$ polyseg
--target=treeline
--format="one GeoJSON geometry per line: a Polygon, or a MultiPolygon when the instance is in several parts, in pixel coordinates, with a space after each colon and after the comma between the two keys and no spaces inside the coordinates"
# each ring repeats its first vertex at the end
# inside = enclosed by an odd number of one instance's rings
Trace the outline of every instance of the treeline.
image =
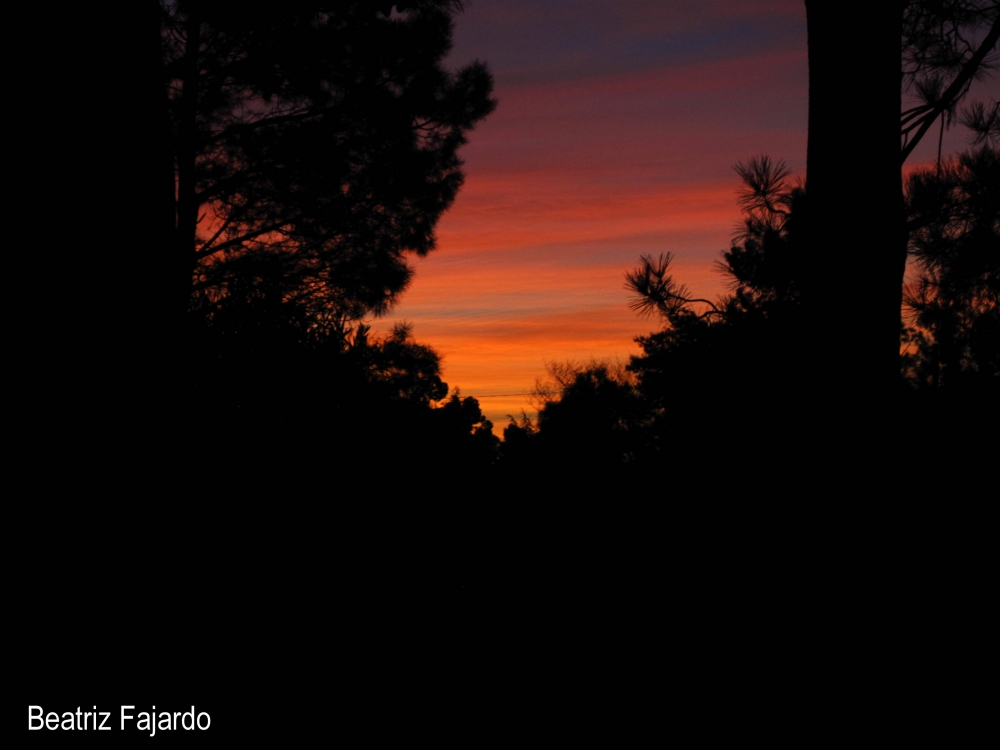
{"type": "MultiPolygon", "coordinates": [[[[660,328],[639,340],[643,353],[627,364],[558,369],[535,420],[513,418],[499,442],[475,400],[455,394],[441,380],[439,357],[405,327],[374,337],[366,321],[389,312],[413,280],[408,259],[434,251],[436,224],[462,187],[461,147],[497,104],[485,63],[450,72],[444,65],[460,4],[444,0],[394,4],[371,0],[340,4],[305,2],[253,11],[231,0],[170,0],[133,9],[136,109],[127,132],[141,147],[114,147],[115,135],[88,151],[86,133],[76,133],[73,151],[89,156],[70,173],[110,172],[117,187],[67,202],[65,226],[102,228],[102,253],[84,251],[66,239],[48,304],[57,323],[26,328],[59,358],[29,357],[32,386],[45,393],[42,416],[27,427],[52,453],[73,452],[99,424],[127,461],[180,477],[189,463],[237,476],[241,470],[287,474],[324,465],[386,467],[385,474],[472,468],[514,477],[521,466],[624,466],[739,443],[763,450],[763,432],[788,435],[848,413],[846,424],[865,418],[865,399],[900,402],[897,414],[974,414],[996,381],[996,230],[996,101],[958,109],[970,81],[988,71],[999,23],[993,3],[908,3],[889,34],[894,92],[899,90],[899,70],[921,101],[891,127],[907,137],[903,159],[934,122],[960,118],[981,140],[967,156],[910,179],[903,213],[863,187],[866,172],[856,165],[809,176],[811,192],[790,186],[780,165],[762,157],[740,166],[746,225],[721,262],[733,289],[722,300],[693,301],[670,270],[670,254],[647,258],[627,277],[639,313],[658,317],[660,328]],[[899,253],[882,245],[891,217],[894,239],[904,220],[909,253],[919,271],[907,288],[905,326],[899,321],[902,262],[873,289],[850,281],[867,276],[868,259],[899,253]],[[842,184],[855,184],[850,214],[838,210],[842,184]],[[900,23],[905,44],[901,60],[897,47],[900,23]]],[[[834,72],[816,85],[809,101],[835,100],[841,60],[817,54],[809,73],[834,72]]],[[[843,131],[809,121],[821,156],[843,131]]],[[[829,13],[843,33],[855,33],[849,14],[816,6],[810,13],[829,13]]],[[[823,37],[810,26],[810,48],[823,49],[823,37]]],[[[898,176],[900,153],[883,153],[898,176]]]]}
{"type": "MultiPolygon", "coordinates": [[[[647,257],[626,277],[637,313],[658,318],[661,329],[637,339],[643,353],[625,364],[555,365],[540,392],[538,420],[512,417],[500,442],[475,399],[451,393],[441,378],[439,356],[404,326],[375,338],[365,320],[388,313],[413,280],[407,258],[434,250],[434,227],[463,184],[459,147],[494,106],[491,75],[481,62],[452,73],[443,68],[458,4],[443,0],[402,3],[300,3],[259,13],[225,0],[181,0],[148,6],[146,84],[148,149],[143,152],[145,251],[137,268],[144,282],[127,286],[133,321],[128,347],[149,391],[138,398],[133,424],[155,423],[216,455],[234,476],[359,467],[388,477],[487,472],[505,480],[528,470],[561,474],[695,460],[721,450],[756,461],[766,452],[807,451],[835,423],[841,445],[866,431],[869,401],[877,405],[879,429],[915,414],[966,414],[996,389],[996,103],[974,105],[960,116],[980,141],[966,156],[910,178],[905,191],[905,235],[917,272],[907,288],[905,326],[899,319],[899,218],[878,201],[893,199],[891,178],[872,189],[873,211],[842,215],[843,185],[867,179],[857,168],[830,169],[830,148],[844,146],[830,111],[810,121],[811,190],[790,185],[784,165],[762,156],[737,166],[745,224],[720,263],[731,290],[719,300],[695,300],[672,274],[670,253],[647,257]],[[905,338],[899,374],[886,373],[900,335],[905,338]]],[[[904,158],[937,117],[952,116],[998,33],[994,7],[984,4],[910,5],[891,26],[866,29],[881,46],[887,69],[869,77],[873,102],[899,67],[924,102],[903,115],[904,158]],[[902,23],[904,57],[885,43],[902,23]]],[[[810,6],[811,106],[833,97],[838,80],[818,15],[828,11],[810,6]]],[[[871,151],[895,173],[898,155],[879,146],[871,151]]],[[[863,206],[867,193],[859,186],[853,204],[863,206]]]]}
{"type": "MultiPolygon", "coordinates": [[[[528,465],[630,466],[640,477],[643,465],[682,471],[701,459],[724,471],[726,466],[773,471],[775,462],[785,462],[784,472],[794,471],[793,460],[808,461],[823,447],[805,442],[806,426],[824,423],[822,377],[801,378],[803,352],[793,344],[813,334],[801,309],[802,270],[810,248],[803,227],[809,214],[809,195],[802,185],[790,186],[786,167],[764,156],[736,166],[741,182],[742,228],[718,264],[730,291],[715,301],[694,298],[670,270],[671,256],[647,257],[625,277],[637,313],[659,317],[661,330],[636,339],[643,352],[626,363],[556,364],[535,393],[542,403],[537,422],[512,419],[505,431],[504,460],[528,465]]],[[[939,457],[972,447],[958,436],[980,434],[982,425],[996,419],[1000,391],[1000,164],[995,128],[974,148],[952,161],[911,173],[906,184],[906,217],[912,266],[906,289],[899,376],[889,408],[900,432],[920,441],[921,449],[939,457]]],[[[826,367],[848,386],[859,365],[849,357],[852,341],[844,338],[824,342],[826,367]]],[[[865,270],[831,262],[830,273],[844,276],[844,307],[866,303],[848,293],[850,276],[865,270]]],[[[842,227],[845,245],[864,242],[864,227],[842,227]]],[[[848,433],[830,437],[849,446],[857,436],[848,433]]]]}
{"type": "MultiPolygon", "coordinates": [[[[212,391],[212,410],[233,434],[225,442],[242,458],[253,454],[240,441],[257,435],[286,436],[260,445],[267,453],[279,449],[360,463],[511,478],[547,473],[561,475],[672,466],[725,452],[729,461],[751,463],[774,451],[790,455],[811,447],[799,444],[803,423],[825,418],[815,411],[819,381],[799,380],[801,352],[788,343],[808,335],[801,311],[801,273],[808,246],[802,226],[808,215],[808,193],[801,184],[791,185],[786,166],[763,155],[735,166],[741,182],[742,228],[717,264],[729,291],[716,300],[695,299],[671,270],[671,254],[645,258],[625,277],[636,313],[657,318],[661,329],[636,339],[643,352],[627,362],[553,363],[535,389],[538,419],[511,416],[498,441],[474,398],[451,394],[441,378],[439,357],[431,347],[416,343],[405,325],[378,339],[366,326],[322,328],[279,295],[226,296],[206,318],[195,318],[193,395],[212,391]],[[320,439],[309,427],[313,422],[327,426],[320,439]],[[229,384],[213,391],[211,383],[229,384]]],[[[1000,156],[988,139],[953,161],[912,173],[907,182],[906,211],[913,262],[905,300],[902,354],[894,410],[898,422],[920,430],[926,448],[945,451],[957,433],[976,426],[997,403],[1000,390],[1000,226],[997,221],[1000,156]]],[[[828,341],[827,366],[846,381],[854,376],[849,341],[828,341]]],[[[830,271],[847,275],[860,271],[847,267],[830,271]]],[[[843,305],[864,304],[845,295],[843,305]]]]}

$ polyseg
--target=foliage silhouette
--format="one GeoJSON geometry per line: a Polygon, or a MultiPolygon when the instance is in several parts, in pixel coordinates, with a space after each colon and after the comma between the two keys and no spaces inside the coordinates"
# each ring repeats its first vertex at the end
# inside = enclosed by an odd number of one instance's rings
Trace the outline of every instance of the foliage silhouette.
{"type": "MultiPolygon", "coordinates": [[[[901,123],[903,141],[902,158],[904,162],[935,121],[939,119],[938,160],[940,164],[942,134],[955,118],[960,103],[968,94],[973,81],[984,77],[996,64],[994,53],[1000,34],[1000,11],[993,0],[911,0],[903,5],[903,80],[905,89],[914,92],[920,103],[902,112],[901,123]]],[[[972,102],[961,114],[959,119],[968,127],[985,134],[998,126],[996,122],[997,102],[993,101],[989,107],[982,102],[972,102]]]]}
{"type": "Polygon", "coordinates": [[[283,463],[371,466],[386,456],[411,469],[441,458],[433,452],[462,451],[466,441],[479,446],[472,460],[487,464],[495,458],[495,438],[482,436],[482,420],[464,424],[478,406],[472,398],[455,418],[435,350],[414,341],[406,323],[377,339],[365,319],[386,314],[412,280],[407,258],[434,250],[436,224],[464,181],[459,151],[472,128],[493,110],[492,79],[484,64],[476,62],[453,73],[444,67],[460,2],[445,0],[327,2],[310,0],[250,7],[227,0],[160,0],[145,29],[152,71],[145,92],[158,119],[149,128],[150,151],[158,155],[149,169],[154,232],[143,226],[153,251],[144,256],[143,274],[148,280],[139,317],[146,320],[149,349],[148,421],[194,431],[193,422],[206,420],[229,464],[253,472],[283,463]]]}
{"type": "Polygon", "coordinates": [[[717,269],[727,276],[732,294],[716,302],[692,297],[684,285],[676,283],[669,271],[672,256],[669,252],[655,259],[644,255],[639,266],[626,274],[626,289],[634,293],[629,306],[643,317],[655,311],[667,325],[674,325],[686,321],[693,315],[699,319],[732,317],[740,313],[772,314],[797,303],[800,293],[802,244],[799,216],[804,213],[805,191],[801,186],[791,187],[785,182],[790,173],[783,162],[774,162],[765,154],[737,164],[734,168],[743,183],[737,198],[743,209],[742,225],[731,247],[717,264],[717,269]]]}
{"type": "Polygon", "coordinates": [[[652,429],[659,450],[674,451],[682,441],[712,440],[720,425],[733,419],[736,414],[762,431],[797,418],[798,404],[793,394],[804,385],[795,379],[801,353],[787,343],[801,336],[801,278],[804,249],[800,219],[805,210],[806,194],[801,186],[789,186],[787,166],[763,155],[735,165],[742,184],[738,197],[744,218],[731,246],[716,267],[727,277],[730,291],[715,302],[691,298],[668,274],[670,255],[642,259],[640,266],[626,274],[626,288],[633,292],[633,309],[657,311],[664,325],[663,331],[636,338],[644,354],[633,358],[628,368],[637,375],[639,389],[653,422],[652,429]]]}
{"type": "Polygon", "coordinates": [[[581,481],[638,459],[645,449],[646,438],[644,428],[648,418],[633,375],[623,363],[592,360],[586,363],[568,362],[551,362],[546,364],[547,378],[537,380],[531,396],[539,411],[536,425],[523,413],[518,421],[512,416],[504,431],[501,467],[509,478],[525,472],[533,475],[550,474],[565,482],[575,478],[581,481]]]}
{"type": "Polygon", "coordinates": [[[909,284],[905,298],[909,321],[908,335],[916,350],[905,359],[909,381],[919,388],[973,389],[996,388],[1000,374],[1000,222],[1000,158],[995,148],[987,144],[960,156],[956,161],[911,174],[907,182],[908,216],[911,227],[910,250],[919,270],[915,279],[909,284]]]}
{"type": "Polygon", "coordinates": [[[406,324],[397,324],[389,335],[377,340],[369,340],[369,327],[360,323],[348,345],[348,352],[367,375],[368,382],[382,390],[390,399],[411,401],[427,405],[446,398],[448,387],[440,378],[440,357],[431,347],[414,343],[412,336],[412,327],[406,324]]]}
{"type": "MultiPolygon", "coordinates": [[[[811,373],[822,381],[816,393],[832,419],[848,424],[865,422],[881,426],[867,433],[877,443],[881,429],[890,429],[899,388],[899,362],[902,300],[908,241],[904,219],[901,165],[938,119],[955,109],[974,78],[987,72],[1000,30],[1000,9],[995,2],[911,0],[859,18],[856,8],[807,0],[810,93],[807,167],[809,252],[804,256],[802,298],[806,337],[796,343],[804,352],[802,378],[811,373]],[[830,269],[834,259],[843,255],[843,240],[837,229],[857,210],[860,174],[850,165],[862,165],[867,228],[862,242],[852,254],[862,264],[845,287],[844,278],[830,269]],[[835,340],[848,345],[845,355],[855,362],[853,379],[841,381],[836,370],[826,366],[829,344],[835,340]],[[902,83],[924,98],[917,106],[902,112],[902,83]],[[844,49],[866,49],[866,54],[853,59],[845,56],[844,49]],[[852,305],[839,304],[846,295],[858,302],[852,305]]],[[[980,119],[971,111],[969,122],[980,119]]]]}
{"type": "Polygon", "coordinates": [[[448,436],[450,458],[456,470],[465,469],[473,474],[493,464],[498,458],[500,440],[493,434],[493,424],[484,416],[476,399],[472,397],[462,398],[457,388],[453,394],[433,413],[443,425],[438,431],[448,436]]]}
{"type": "Polygon", "coordinates": [[[230,0],[181,0],[160,3],[160,41],[170,141],[164,147],[174,168],[170,172],[171,254],[176,305],[209,312],[236,286],[250,286],[265,277],[281,279],[284,296],[316,320],[356,321],[387,310],[411,280],[405,254],[424,255],[434,247],[434,225],[453,200],[463,178],[457,152],[471,128],[493,109],[490,74],[480,62],[449,75],[440,64],[451,45],[452,17],[459,5],[449,0],[422,0],[408,3],[360,2],[346,3],[296,2],[250,8],[230,0]]]}
{"type": "Polygon", "coordinates": [[[208,414],[217,451],[235,480],[241,473],[252,479],[296,465],[297,482],[319,471],[378,471],[383,462],[391,462],[398,480],[438,464],[447,457],[462,475],[487,469],[496,459],[498,441],[474,398],[448,397],[448,385],[441,380],[440,357],[431,347],[414,342],[410,325],[399,324],[386,336],[375,337],[364,323],[349,331],[320,329],[295,305],[256,296],[248,302],[228,296],[206,326],[194,319],[189,337],[191,383],[188,392],[196,414],[208,414]]]}
{"type": "Polygon", "coordinates": [[[513,415],[508,415],[509,421],[503,431],[503,442],[501,446],[501,458],[507,465],[526,463],[525,456],[529,456],[533,445],[533,440],[537,433],[537,427],[523,409],[520,418],[516,419],[513,415]]]}
{"type": "MultiPolygon", "coordinates": [[[[684,461],[690,470],[706,461],[703,446],[716,443],[728,423],[743,425],[751,426],[758,437],[787,428],[800,405],[788,395],[802,385],[794,382],[800,352],[786,344],[801,335],[802,216],[806,209],[806,190],[788,183],[789,172],[785,164],[760,155],[734,167],[743,185],[737,197],[743,210],[743,223],[717,266],[728,278],[729,292],[716,301],[695,298],[671,275],[671,255],[643,256],[640,265],[625,275],[625,286],[633,295],[629,306],[643,317],[656,314],[664,325],[661,331],[636,339],[644,353],[628,362],[548,363],[546,379],[536,382],[533,398],[539,410],[537,429],[523,416],[520,423],[512,418],[504,433],[503,464],[507,469],[536,470],[586,466],[589,473],[618,469],[633,483],[639,479],[626,467],[684,461]]],[[[753,445],[741,447],[744,454],[752,453],[753,445]]]]}

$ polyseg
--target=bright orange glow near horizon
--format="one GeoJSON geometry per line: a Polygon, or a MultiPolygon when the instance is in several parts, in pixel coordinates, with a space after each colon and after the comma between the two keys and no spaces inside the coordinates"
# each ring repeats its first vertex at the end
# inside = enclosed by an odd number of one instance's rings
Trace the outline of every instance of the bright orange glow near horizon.
{"type": "MultiPolygon", "coordinates": [[[[476,398],[499,436],[511,415],[535,414],[528,395],[537,378],[544,378],[546,361],[621,359],[641,353],[633,338],[658,330],[659,320],[638,318],[629,308],[623,277],[646,254],[674,253],[673,274],[698,297],[713,299],[725,292],[724,280],[714,268],[740,221],[734,164],[759,153],[785,160],[795,178],[804,179],[808,104],[807,42],[802,0],[706,0],[698,4],[612,3],[605,0],[541,3],[528,0],[472,0],[455,22],[454,66],[482,58],[494,73],[497,110],[473,132],[462,151],[466,182],[437,227],[438,246],[427,258],[411,260],[416,276],[399,305],[374,326],[385,333],[397,320],[412,323],[415,339],[443,355],[443,376],[450,386],[476,398]]],[[[911,162],[928,160],[922,151],[911,162]]]]}
{"type": "MultiPolygon", "coordinates": [[[[442,223],[437,251],[416,263],[416,276],[402,303],[385,322],[404,319],[414,324],[416,338],[442,353],[445,380],[464,394],[475,396],[499,434],[508,416],[533,411],[527,395],[537,378],[544,376],[547,360],[625,359],[640,351],[632,338],[656,329],[656,320],[640,320],[628,307],[623,275],[644,253],[678,244],[704,243],[704,225],[732,227],[736,219],[733,185],[616,195],[596,201],[593,191],[574,183],[552,181],[552,174],[537,177],[475,180],[471,175],[453,212],[442,223]],[[517,184],[531,184],[532,190],[515,190],[517,184]],[[535,201],[536,190],[550,198],[535,201]]],[[[722,289],[711,261],[693,260],[679,255],[676,271],[693,289],[713,295],[722,289]]]]}

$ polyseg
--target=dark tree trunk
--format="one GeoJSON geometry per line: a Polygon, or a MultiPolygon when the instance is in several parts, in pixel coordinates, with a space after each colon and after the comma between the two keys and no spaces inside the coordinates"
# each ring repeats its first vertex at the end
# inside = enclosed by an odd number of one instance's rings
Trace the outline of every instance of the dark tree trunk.
{"type": "Polygon", "coordinates": [[[891,416],[899,378],[900,315],[906,239],[904,223],[900,157],[901,53],[902,14],[895,3],[883,13],[870,12],[850,4],[806,0],[809,53],[809,107],[807,172],[809,255],[803,296],[808,324],[805,335],[814,405],[819,408],[818,418],[830,427],[840,421],[854,436],[865,430],[874,436],[891,416]]]}
{"type": "Polygon", "coordinates": [[[153,9],[149,31],[155,33],[155,45],[150,45],[149,70],[156,75],[150,81],[155,83],[148,92],[150,111],[150,139],[149,162],[146,166],[150,177],[151,213],[149,218],[153,243],[152,251],[156,268],[155,279],[155,305],[160,315],[174,322],[187,307],[189,291],[190,277],[188,272],[187,286],[183,286],[180,270],[185,263],[177,258],[176,243],[177,206],[176,202],[173,140],[162,51],[160,47],[161,13],[159,3],[149,0],[147,5],[153,9]]]}
{"type": "Polygon", "coordinates": [[[175,336],[187,303],[179,304],[178,262],[176,248],[176,207],[173,145],[161,40],[161,6],[156,0],[145,0],[143,9],[142,86],[134,87],[133,100],[142,105],[140,109],[145,118],[141,125],[141,147],[131,156],[132,189],[137,205],[136,234],[130,258],[134,277],[129,291],[131,308],[142,331],[142,339],[149,340],[155,351],[162,351],[167,340],[175,336]]]}
{"type": "Polygon", "coordinates": [[[182,65],[183,75],[181,98],[177,112],[177,211],[176,220],[175,257],[171,278],[175,280],[180,295],[177,300],[185,311],[190,303],[191,287],[195,261],[195,246],[199,207],[195,182],[197,151],[197,120],[199,92],[199,57],[201,42],[201,17],[196,6],[190,10],[186,24],[186,47],[182,65]]]}

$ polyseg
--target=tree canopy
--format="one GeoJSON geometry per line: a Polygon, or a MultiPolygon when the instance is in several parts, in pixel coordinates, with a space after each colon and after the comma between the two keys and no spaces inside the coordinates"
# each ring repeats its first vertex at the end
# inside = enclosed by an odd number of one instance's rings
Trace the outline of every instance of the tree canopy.
{"type": "Polygon", "coordinates": [[[994,146],[986,144],[934,169],[918,170],[907,179],[907,209],[911,227],[910,251],[917,269],[904,297],[908,338],[906,373],[915,387],[971,388],[996,387],[1000,377],[1000,199],[1000,157],[994,146]]]}
{"type": "MultiPolygon", "coordinates": [[[[909,0],[903,4],[903,28],[902,73],[904,89],[916,95],[918,103],[901,113],[902,152],[901,161],[905,162],[921,139],[939,118],[938,158],[941,159],[941,136],[944,130],[956,117],[958,106],[969,92],[973,81],[983,78],[995,65],[995,49],[1000,36],[1000,6],[993,0],[936,0],[932,2],[909,0]]],[[[1000,128],[996,115],[998,103],[994,99],[989,106],[982,102],[974,102],[961,113],[961,120],[969,127],[985,133],[1000,128]]]]}
{"type": "MultiPolygon", "coordinates": [[[[809,113],[806,182],[808,205],[805,225],[808,245],[802,276],[803,336],[795,344],[807,353],[800,379],[822,378],[813,403],[846,428],[856,424],[881,425],[868,433],[873,449],[893,431],[900,388],[900,335],[908,241],[901,165],[938,119],[953,111],[973,80],[989,70],[1000,29],[999,7],[994,0],[909,0],[859,17],[857,6],[806,1],[809,66],[809,113]],[[838,372],[827,366],[831,343],[849,347],[843,354],[854,363],[855,378],[841,384],[838,372]],[[841,231],[849,217],[864,214],[865,233],[849,242],[841,231]],[[904,111],[903,94],[907,90],[917,93],[917,105],[904,111]],[[854,269],[849,275],[840,270],[847,264],[854,269]],[[844,51],[865,49],[864,56],[844,51]]],[[[985,107],[968,113],[969,122],[987,119],[985,107]]],[[[824,441],[824,432],[814,435],[824,441]]]]}
{"type": "Polygon", "coordinates": [[[170,170],[169,249],[178,305],[209,312],[236,289],[242,294],[265,282],[318,323],[351,320],[385,312],[411,280],[405,254],[424,255],[435,247],[434,225],[454,199],[463,179],[458,151],[471,128],[494,108],[491,76],[480,62],[451,73],[441,64],[451,45],[452,17],[459,4],[445,0],[398,3],[303,0],[252,6],[230,0],[165,0],[160,3],[160,36],[170,170]]]}
{"type": "Polygon", "coordinates": [[[715,301],[695,298],[671,274],[671,254],[642,258],[639,266],[626,274],[626,288],[633,293],[632,308],[641,314],[656,313],[664,327],[660,331],[636,338],[644,353],[630,362],[658,434],[710,437],[721,421],[737,418],[760,427],[799,408],[792,395],[798,389],[811,387],[809,382],[795,383],[804,353],[788,342],[804,335],[801,305],[801,279],[806,248],[801,226],[807,203],[804,188],[788,183],[789,172],[783,163],[760,155],[734,166],[742,184],[738,196],[743,213],[742,224],[716,267],[725,277],[729,291],[715,301]]]}

